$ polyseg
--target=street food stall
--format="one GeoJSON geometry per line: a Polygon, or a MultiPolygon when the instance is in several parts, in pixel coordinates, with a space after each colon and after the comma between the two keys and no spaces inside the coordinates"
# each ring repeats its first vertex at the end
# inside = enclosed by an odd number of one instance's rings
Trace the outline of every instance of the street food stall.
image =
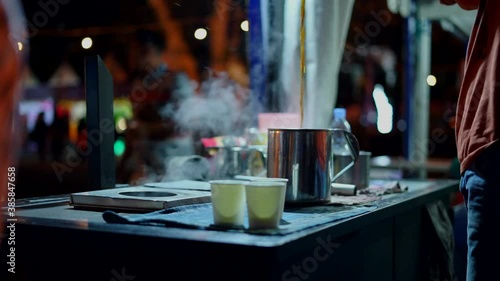
{"type": "MultiPolygon", "coordinates": [[[[92,210],[76,209],[69,204],[69,197],[48,197],[35,199],[19,200],[17,208],[16,237],[17,241],[15,257],[18,280],[31,280],[35,278],[49,278],[53,280],[111,280],[117,276],[135,277],[139,280],[154,280],[160,277],[175,280],[357,280],[428,280],[430,265],[424,262],[434,263],[447,258],[445,247],[449,246],[430,234],[434,229],[433,220],[443,214],[437,202],[447,202],[450,193],[457,189],[457,181],[438,180],[434,181],[403,181],[399,183],[409,186],[407,191],[401,194],[383,195],[379,199],[363,206],[333,205],[295,209],[285,209],[283,220],[290,220],[291,227],[285,227],[282,233],[254,233],[244,230],[225,230],[209,228],[209,224],[200,227],[196,220],[204,221],[212,216],[210,208],[191,213],[189,209],[185,210],[191,218],[191,225],[188,218],[173,218],[171,225],[152,220],[144,225],[132,223],[108,223],[104,220],[102,209],[92,210]]],[[[2,256],[8,255],[8,247],[2,247],[2,256]]],[[[446,276],[447,272],[440,272],[441,276],[446,276]]],[[[176,189],[166,189],[172,192],[176,189]]]]}
{"type": "MultiPolygon", "coordinates": [[[[92,57],[93,65],[87,65],[86,103],[98,112],[87,125],[87,131],[101,133],[104,140],[89,150],[89,183],[100,188],[84,192],[16,200],[15,212],[5,220],[15,226],[16,247],[1,247],[1,253],[17,270],[16,280],[48,279],[53,280],[212,280],[453,280],[453,229],[449,213],[450,195],[458,189],[458,181],[445,179],[408,179],[398,176],[377,175],[371,171],[370,153],[361,151],[356,136],[346,130],[327,129],[336,98],[337,76],[343,44],[354,0],[318,1],[250,1],[251,27],[263,32],[252,33],[250,46],[262,51],[261,58],[252,52],[251,69],[262,70],[269,46],[265,42],[276,26],[268,24],[266,5],[282,5],[284,34],[294,34],[284,40],[282,67],[284,91],[291,101],[282,108],[287,115],[273,115],[275,123],[262,121],[269,112],[255,111],[255,119],[261,118],[260,128],[247,128],[245,136],[228,136],[203,140],[206,147],[215,150],[214,155],[192,156],[175,159],[185,176],[173,180],[132,185],[118,183],[114,178],[114,152],[109,142],[114,139],[114,126],[108,131],[102,127],[113,108],[113,85],[100,58],[92,57]],[[260,160],[258,172],[250,172],[256,156],[260,160]],[[351,171],[352,180],[338,181],[347,171],[351,171]],[[202,178],[191,178],[202,169],[208,169],[202,178]],[[337,153],[336,146],[343,148],[343,154],[337,153]],[[345,164],[339,167],[340,159],[345,159],[345,164]]],[[[412,122],[427,111],[419,107],[427,105],[419,93],[427,94],[417,82],[425,66],[409,64],[414,73],[409,106],[413,108],[412,122]]],[[[259,100],[266,99],[264,82],[257,77],[261,72],[252,71],[251,85],[259,100]]],[[[427,143],[426,126],[410,127],[412,140],[427,143]]],[[[421,169],[427,155],[403,163],[407,169],[421,169]]],[[[8,272],[4,270],[0,275],[0,280],[7,280],[8,272]]],[[[8,236],[4,236],[2,245],[6,245],[8,236]]]]}

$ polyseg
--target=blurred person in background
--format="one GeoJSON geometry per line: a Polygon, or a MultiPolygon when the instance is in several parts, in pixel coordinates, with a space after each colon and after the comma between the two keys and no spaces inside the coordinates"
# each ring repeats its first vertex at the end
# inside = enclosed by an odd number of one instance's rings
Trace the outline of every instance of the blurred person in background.
{"type": "Polygon", "coordinates": [[[30,139],[32,139],[37,145],[37,151],[39,156],[39,160],[42,162],[46,160],[46,146],[48,135],[48,127],[44,120],[45,114],[44,112],[40,112],[37,117],[37,118],[33,131],[31,132],[30,139]]]}
{"type": "Polygon", "coordinates": [[[195,93],[194,89],[187,75],[171,70],[163,59],[163,55],[166,45],[163,33],[149,30],[139,30],[136,35],[137,51],[136,66],[130,99],[133,105],[134,118],[128,127],[126,134],[126,146],[125,153],[118,167],[119,180],[124,183],[138,183],[142,181],[156,181],[162,178],[166,172],[166,162],[170,157],[194,155],[194,146],[190,132],[179,127],[174,120],[174,115],[180,103],[195,93]]]}
{"type": "Polygon", "coordinates": [[[51,146],[52,155],[54,161],[62,161],[66,147],[69,143],[69,112],[64,109],[57,109],[56,112],[53,123],[52,123],[50,128],[51,146]]]}
{"type": "MultiPolygon", "coordinates": [[[[21,93],[21,83],[20,79],[26,57],[25,58],[26,51],[21,52],[19,46],[24,46],[23,50],[27,50],[26,31],[24,24],[24,13],[20,1],[12,0],[0,0],[0,93],[1,97],[0,102],[0,128],[2,128],[2,134],[0,134],[0,205],[3,207],[7,205],[8,199],[8,173],[14,171],[17,173],[17,152],[22,142],[18,141],[22,132],[21,128],[16,127],[20,125],[18,121],[17,106],[21,93]]],[[[0,237],[2,237],[5,230],[5,220],[2,212],[2,217],[0,220],[0,237]]],[[[2,243],[2,239],[0,239],[0,247],[5,247],[2,243]]]]}
{"type": "Polygon", "coordinates": [[[500,253],[500,176],[498,165],[500,161],[500,73],[498,64],[500,63],[500,18],[497,14],[500,10],[500,0],[441,0],[441,3],[449,5],[457,4],[464,9],[469,10],[478,9],[475,23],[469,41],[463,78],[457,106],[456,125],[456,137],[458,157],[460,164],[461,181],[460,186],[467,209],[467,240],[468,248],[467,281],[498,279],[496,254],[500,253]]]}
{"type": "Polygon", "coordinates": [[[83,151],[87,151],[88,147],[87,142],[87,131],[86,122],[85,118],[81,118],[78,123],[77,130],[77,140],[76,145],[80,147],[83,151]]]}

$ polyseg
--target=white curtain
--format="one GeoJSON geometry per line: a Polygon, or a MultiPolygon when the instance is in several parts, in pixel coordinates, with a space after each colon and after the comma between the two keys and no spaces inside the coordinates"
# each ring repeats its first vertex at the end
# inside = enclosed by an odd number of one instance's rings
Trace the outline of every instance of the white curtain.
{"type": "MultiPolygon", "coordinates": [[[[337,98],[338,76],[351,17],[354,0],[306,0],[306,89],[304,99],[304,111],[303,128],[327,128],[329,124],[337,98]]],[[[285,112],[299,113],[300,91],[300,24],[301,0],[285,0],[285,6],[282,62],[280,73],[284,98],[287,102],[285,112]]]]}

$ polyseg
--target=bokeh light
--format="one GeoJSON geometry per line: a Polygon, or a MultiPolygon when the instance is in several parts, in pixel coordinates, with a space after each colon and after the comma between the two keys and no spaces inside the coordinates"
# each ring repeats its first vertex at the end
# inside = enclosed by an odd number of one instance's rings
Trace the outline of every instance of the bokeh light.
{"type": "Polygon", "coordinates": [[[206,38],[208,34],[207,30],[203,28],[199,28],[195,31],[194,36],[195,38],[199,40],[202,40],[206,38]]]}
{"type": "Polygon", "coordinates": [[[81,44],[83,49],[88,49],[92,47],[93,42],[91,38],[90,37],[86,37],[83,39],[82,40],[81,44]]]}
{"type": "Polygon", "coordinates": [[[115,156],[119,157],[123,155],[125,151],[125,141],[121,138],[119,138],[115,141],[114,146],[114,152],[115,156]]]}
{"type": "Polygon", "coordinates": [[[249,24],[248,20],[244,20],[241,24],[240,26],[243,31],[248,32],[249,30],[249,24]]]}

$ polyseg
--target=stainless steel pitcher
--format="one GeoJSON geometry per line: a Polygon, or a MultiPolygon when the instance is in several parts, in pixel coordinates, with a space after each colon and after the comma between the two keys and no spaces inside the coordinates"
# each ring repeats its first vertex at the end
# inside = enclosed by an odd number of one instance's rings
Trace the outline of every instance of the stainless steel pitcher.
{"type": "Polygon", "coordinates": [[[287,204],[293,204],[310,203],[314,204],[329,203],[331,198],[331,184],[341,175],[351,167],[353,166],[359,155],[359,145],[357,140],[354,135],[347,131],[335,129],[268,129],[267,176],[277,178],[287,178],[288,182],[285,200],[287,204]],[[334,132],[342,131],[347,142],[352,160],[350,164],[340,171],[335,174],[334,167],[335,157],[333,152],[334,146],[334,132]]]}

